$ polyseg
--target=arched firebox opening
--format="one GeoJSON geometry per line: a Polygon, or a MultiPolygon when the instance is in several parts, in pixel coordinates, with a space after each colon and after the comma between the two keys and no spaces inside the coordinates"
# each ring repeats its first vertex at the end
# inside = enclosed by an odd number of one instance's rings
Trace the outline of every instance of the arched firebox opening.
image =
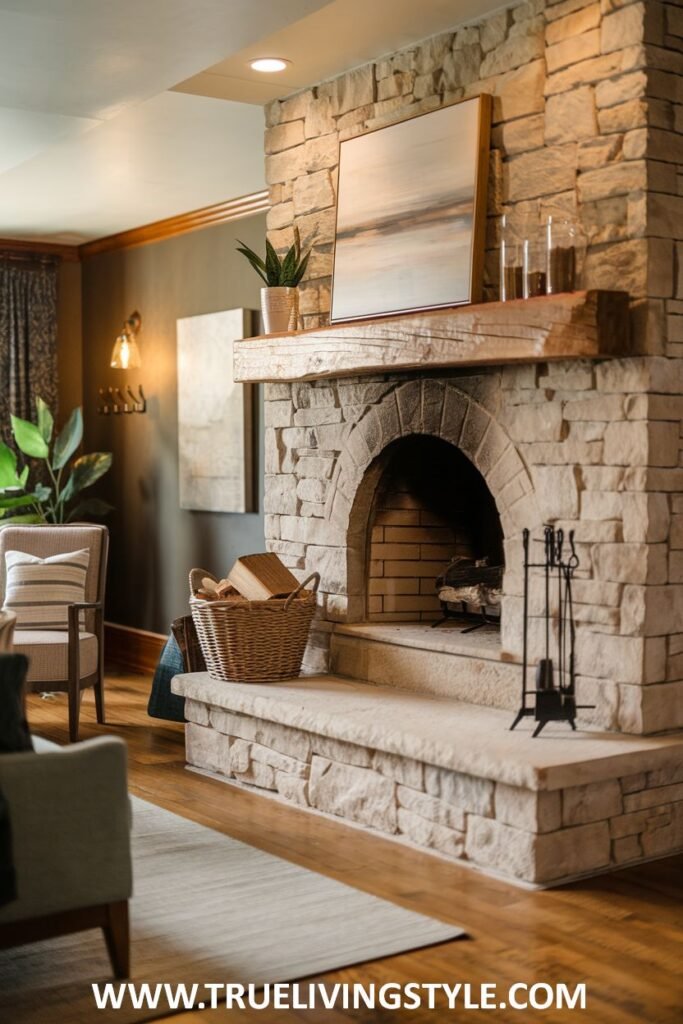
{"type": "Polygon", "coordinates": [[[479,615],[481,606],[488,607],[488,617],[496,621],[504,558],[502,527],[495,501],[481,473],[459,448],[435,436],[411,435],[395,440],[384,449],[375,468],[378,478],[368,521],[365,582],[366,620],[378,622],[436,622],[447,613],[451,616],[467,611],[470,615],[479,615]],[[475,597],[475,601],[443,601],[444,596],[459,597],[460,593],[475,597]],[[468,582],[477,587],[479,581],[487,581],[483,590],[465,589],[468,582]]]}

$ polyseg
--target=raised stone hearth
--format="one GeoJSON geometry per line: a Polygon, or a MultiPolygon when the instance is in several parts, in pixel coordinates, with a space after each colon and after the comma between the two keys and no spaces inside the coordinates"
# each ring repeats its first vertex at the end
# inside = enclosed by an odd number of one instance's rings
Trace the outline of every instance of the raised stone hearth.
{"type": "Polygon", "coordinates": [[[222,683],[200,673],[175,677],[173,690],[186,697],[187,755],[190,765],[278,796],[296,806],[334,815],[465,864],[534,885],[554,885],[575,877],[671,853],[683,847],[683,738],[646,738],[594,733],[570,734],[565,726],[548,727],[543,737],[534,741],[525,725],[519,733],[509,733],[510,713],[331,676],[306,678],[272,686],[222,683]]]}

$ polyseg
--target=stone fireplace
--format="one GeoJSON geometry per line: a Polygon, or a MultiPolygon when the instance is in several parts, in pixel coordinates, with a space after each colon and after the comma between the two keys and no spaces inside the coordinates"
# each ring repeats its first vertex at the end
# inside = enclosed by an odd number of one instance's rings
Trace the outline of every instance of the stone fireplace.
{"type": "MultiPolygon", "coordinates": [[[[671,4],[537,0],[510,8],[268,106],[265,163],[271,196],[268,236],[278,249],[291,244],[293,221],[315,245],[302,295],[303,324],[311,333],[244,341],[236,346],[236,379],[264,381],[266,543],[300,577],[321,572],[320,605],[306,657],[307,677],[271,687],[223,684],[198,676],[177,677],[174,687],[187,698],[189,764],[317,812],[335,815],[452,858],[532,884],[547,884],[683,849],[683,403],[682,150],[683,37],[678,9],[671,4]],[[495,299],[499,214],[567,210],[582,222],[588,243],[583,275],[588,294],[476,307],[367,325],[328,327],[338,140],[481,90],[495,97],[485,288],[495,299]],[[575,583],[579,704],[589,704],[576,735],[560,724],[533,741],[528,728],[508,733],[521,688],[522,528],[538,533],[546,522],[576,532],[580,564],[575,583]],[[465,635],[457,621],[431,628],[440,611],[433,583],[450,558],[458,554],[501,559],[504,569],[499,624],[465,635]],[[621,317],[613,293],[628,292],[628,315],[621,317]]],[[[541,601],[531,594],[531,663],[542,653],[541,601]]]]}

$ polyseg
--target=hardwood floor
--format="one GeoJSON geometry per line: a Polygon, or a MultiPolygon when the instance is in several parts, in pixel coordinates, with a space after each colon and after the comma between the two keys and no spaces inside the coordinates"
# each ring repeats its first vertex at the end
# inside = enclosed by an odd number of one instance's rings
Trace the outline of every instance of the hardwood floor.
{"type": "MultiPolygon", "coordinates": [[[[516,982],[587,983],[587,1010],[530,1010],[414,1011],[270,1010],[267,1024],[309,1022],[377,1024],[394,1019],[429,1024],[442,1020],[480,1018],[502,1022],[585,1020],[593,1024],[681,1024],[683,1013],[683,857],[672,858],[546,892],[525,891],[331,820],[322,819],[184,770],[183,727],[149,719],[145,713],[150,680],[142,676],[110,674],[107,691],[107,726],[96,725],[92,691],[83,697],[81,738],[110,733],[122,736],[129,744],[131,790],[136,795],[248,843],[403,906],[464,926],[469,938],[327,974],[314,980],[374,983],[399,982],[497,982],[499,991],[516,982]]],[[[61,743],[67,742],[66,702],[62,696],[48,702],[36,696],[29,699],[29,718],[33,731],[61,743]]],[[[227,1018],[225,1009],[173,1016],[174,1024],[214,1024],[227,1018]]],[[[265,1021],[263,1011],[231,1010],[235,1021],[265,1021]]]]}

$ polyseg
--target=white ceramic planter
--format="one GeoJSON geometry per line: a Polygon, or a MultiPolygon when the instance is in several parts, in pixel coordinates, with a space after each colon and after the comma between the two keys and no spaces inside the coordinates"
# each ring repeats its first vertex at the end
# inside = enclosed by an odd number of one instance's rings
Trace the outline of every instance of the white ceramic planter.
{"type": "Polygon", "coordinates": [[[296,330],[298,323],[298,289],[294,287],[270,287],[261,289],[261,307],[264,324],[264,330],[266,334],[279,333],[296,330]]]}

